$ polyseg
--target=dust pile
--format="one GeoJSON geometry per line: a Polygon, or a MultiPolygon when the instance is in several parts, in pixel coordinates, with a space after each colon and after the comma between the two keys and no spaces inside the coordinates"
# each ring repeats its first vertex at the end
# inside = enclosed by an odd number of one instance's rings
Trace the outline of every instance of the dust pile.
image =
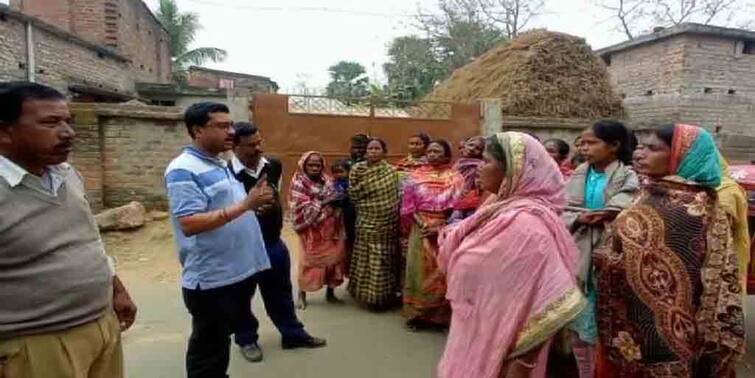
{"type": "Polygon", "coordinates": [[[432,101],[472,102],[486,98],[501,98],[503,115],[522,116],[565,117],[583,118],[623,117],[622,99],[613,92],[604,62],[595,54],[584,39],[566,34],[541,30],[533,30],[494,48],[467,65],[456,70],[451,77],[436,87],[424,100],[432,101]]]}

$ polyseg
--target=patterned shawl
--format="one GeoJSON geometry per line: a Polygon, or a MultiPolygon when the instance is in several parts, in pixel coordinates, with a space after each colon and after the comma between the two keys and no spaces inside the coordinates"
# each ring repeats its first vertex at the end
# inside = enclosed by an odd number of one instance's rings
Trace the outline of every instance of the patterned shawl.
{"type": "Polygon", "coordinates": [[[595,255],[595,264],[598,277],[598,318],[602,347],[608,360],[605,365],[630,376],[724,377],[744,352],[744,324],[742,308],[742,287],[738,271],[738,257],[732,246],[731,231],[726,215],[718,203],[713,189],[721,182],[719,155],[709,134],[702,129],[678,124],[675,132],[670,165],[675,175],[645,182],[637,201],[616,219],[609,240],[595,255]]]}
{"type": "Polygon", "coordinates": [[[331,214],[332,209],[323,205],[324,201],[334,199],[337,194],[331,177],[325,174],[322,175],[321,181],[314,181],[308,177],[305,171],[306,162],[313,156],[317,155],[321,158],[325,167],[325,159],[319,152],[311,151],[304,154],[300,159],[298,163],[298,169],[292,179],[290,187],[289,202],[293,216],[293,225],[295,230],[299,231],[318,224],[331,214]]]}
{"type": "Polygon", "coordinates": [[[457,210],[464,210],[475,209],[479,206],[481,190],[478,185],[479,173],[481,167],[484,163],[484,161],[480,159],[468,158],[460,158],[455,162],[453,169],[463,177],[464,181],[462,196],[453,208],[457,210]]]}
{"type": "Polygon", "coordinates": [[[497,378],[511,359],[524,354],[540,346],[576,317],[586,303],[574,279],[578,251],[571,236],[557,215],[566,205],[563,179],[557,165],[538,141],[522,132],[497,133],[497,138],[506,156],[506,175],[497,195],[491,196],[474,215],[442,231],[440,237],[439,266],[448,273],[448,297],[453,309],[452,323],[444,355],[440,363],[438,376],[442,378],[497,378]]]}
{"type": "Polygon", "coordinates": [[[717,188],[721,183],[721,176],[722,170],[720,162],[720,155],[712,135],[704,129],[695,126],[680,124],[676,124],[671,149],[670,171],[686,180],[708,187],[717,188]]]}
{"type": "Polygon", "coordinates": [[[461,195],[464,182],[462,176],[455,171],[451,169],[450,165],[445,165],[437,167],[430,165],[424,165],[409,174],[403,186],[403,197],[401,211],[402,216],[412,215],[418,211],[440,212],[451,210],[461,195]]]}

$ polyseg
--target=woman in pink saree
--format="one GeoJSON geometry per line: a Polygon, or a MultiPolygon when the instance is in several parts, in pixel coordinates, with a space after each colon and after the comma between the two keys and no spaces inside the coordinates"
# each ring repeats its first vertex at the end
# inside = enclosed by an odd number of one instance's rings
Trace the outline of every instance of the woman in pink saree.
{"type": "Polygon", "coordinates": [[[293,226],[299,237],[301,244],[301,251],[299,255],[298,280],[299,290],[299,308],[303,309],[307,307],[306,292],[316,292],[326,285],[326,298],[329,303],[339,302],[334,293],[334,289],[343,283],[345,274],[346,236],[341,210],[335,205],[339,198],[331,177],[324,173],[325,159],[320,153],[312,151],[304,154],[298,164],[298,170],[293,177],[290,187],[289,205],[291,207],[293,226]]]}
{"type": "Polygon", "coordinates": [[[558,167],[539,142],[524,133],[505,132],[488,139],[480,179],[484,190],[496,193],[487,200],[474,215],[444,230],[441,234],[439,264],[447,273],[448,281],[447,297],[452,306],[452,321],[446,348],[438,369],[438,378],[454,378],[545,377],[550,338],[576,317],[587,304],[575,281],[578,251],[573,239],[558,216],[566,204],[565,185],[558,167]]]}

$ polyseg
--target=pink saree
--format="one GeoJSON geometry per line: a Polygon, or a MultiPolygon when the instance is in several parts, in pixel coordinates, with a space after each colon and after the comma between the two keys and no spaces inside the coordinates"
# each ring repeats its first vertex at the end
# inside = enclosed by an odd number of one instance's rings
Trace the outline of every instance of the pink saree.
{"type": "Polygon", "coordinates": [[[537,359],[529,377],[545,377],[549,343],[552,336],[577,316],[587,303],[574,281],[578,251],[571,236],[558,216],[566,204],[563,178],[556,164],[538,142],[526,134],[508,132],[498,134],[497,139],[505,154],[507,163],[506,176],[497,195],[491,196],[473,216],[443,231],[440,240],[439,265],[448,273],[448,297],[453,311],[450,331],[444,354],[438,368],[438,378],[502,378],[507,368],[516,358],[537,352],[537,359]]]}

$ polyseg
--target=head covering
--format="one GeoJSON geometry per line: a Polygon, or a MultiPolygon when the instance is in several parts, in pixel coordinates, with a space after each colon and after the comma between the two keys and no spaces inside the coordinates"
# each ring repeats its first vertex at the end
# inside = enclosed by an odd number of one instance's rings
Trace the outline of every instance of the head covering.
{"type": "Polygon", "coordinates": [[[565,183],[558,166],[553,160],[542,145],[534,138],[527,134],[516,132],[505,132],[496,134],[494,141],[503,151],[505,159],[505,177],[494,201],[502,201],[508,199],[527,197],[538,201],[556,211],[560,212],[566,204],[565,189],[565,183]]]}
{"type": "Polygon", "coordinates": [[[675,124],[669,166],[671,172],[687,180],[709,187],[716,188],[721,184],[722,174],[719,151],[711,134],[700,127],[682,124],[675,124]]]}
{"type": "Polygon", "coordinates": [[[320,223],[328,214],[322,210],[322,202],[335,197],[336,193],[332,178],[323,172],[321,181],[313,181],[306,173],[305,166],[307,161],[312,157],[316,155],[322,159],[324,168],[325,160],[321,153],[314,151],[310,151],[303,154],[298,163],[298,169],[291,180],[289,202],[293,216],[294,229],[299,230],[320,223]]]}
{"type": "Polygon", "coordinates": [[[565,182],[556,163],[538,141],[530,135],[518,132],[505,132],[496,134],[494,141],[503,152],[506,161],[505,176],[497,194],[490,196],[475,214],[463,222],[448,230],[439,257],[442,265],[450,264],[455,247],[459,245],[465,237],[493,218],[497,217],[502,210],[509,210],[513,213],[521,211],[535,211],[543,214],[542,221],[549,225],[562,247],[559,252],[571,271],[576,273],[577,256],[578,251],[568,231],[558,216],[566,206],[565,182]]]}

